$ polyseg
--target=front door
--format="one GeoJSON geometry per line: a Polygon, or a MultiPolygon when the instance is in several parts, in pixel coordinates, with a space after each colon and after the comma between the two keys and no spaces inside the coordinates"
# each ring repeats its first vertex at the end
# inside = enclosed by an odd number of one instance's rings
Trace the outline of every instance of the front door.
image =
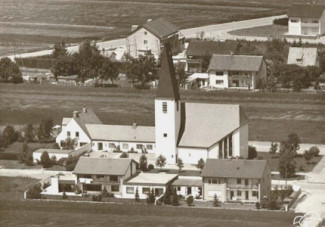
{"type": "Polygon", "coordinates": [[[230,200],[232,200],[234,195],[234,192],[232,191],[230,191],[230,200]]]}
{"type": "Polygon", "coordinates": [[[191,187],[187,187],[187,195],[191,195],[192,193],[192,188],[191,187]]]}
{"type": "Polygon", "coordinates": [[[246,191],[245,194],[245,199],[248,200],[249,198],[249,191],[246,191]]]}

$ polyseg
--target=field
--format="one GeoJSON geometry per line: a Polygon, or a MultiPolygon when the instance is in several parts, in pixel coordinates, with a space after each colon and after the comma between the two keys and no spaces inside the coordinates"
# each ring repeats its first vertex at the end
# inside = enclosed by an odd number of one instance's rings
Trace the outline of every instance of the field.
{"type": "Polygon", "coordinates": [[[144,0],[122,1],[115,0],[111,1],[101,0],[53,0],[49,1],[37,0],[0,0],[0,56],[8,54],[27,52],[34,50],[45,49],[50,48],[53,43],[64,40],[68,43],[75,43],[85,39],[105,40],[124,37],[130,33],[131,25],[135,24],[142,25],[150,18],[154,19],[159,17],[163,17],[169,20],[181,28],[186,28],[218,23],[275,15],[284,13],[288,4],[282,4],[272,5],[266,4],[261,0],[262,4],[255,4],[244,2],[238,0],[228,3],[226,1],[214,0],[205,1],[199,4],[195,1],[152,1],[144,0]]]}
{"type": "Polygon", "coordinates": [[[264,37],[277,38],[281,38],[284,34],[288,32],[288,28],[287,26],[277,25],[270,25],[266,26],[262,26],[244,29],[236,30],[229,32],[229,34],[241,36],[251,36],[264,37]]]}
{"type": "Polygon", "coordinates": [[[28,178],[18,178],[0,177],[0,226],[81,226],[158,226],[226,226],[234,227],[239,225],[252,226],[291,226],[293,219],[297,215],[291,212],[255,211],[226,210],[218,209],[194,209],[171,207],[165,207],[141,205],[103,204],[98,203],[94,204],[67,202],[29,201],[21,201],[23,191],[30,187],[38,181],[28,178]]]}
{"type": "MultiPolygon", "coordinates": [[[[49,117],[53,118],[56,124],[61,124],[62,118],[72,116],[72,111],[79,110],[85,106],[93,109],[104,123],[111,124],[131,124],[136,121],[140,125],[154,125],[154,99],[156,90],[142,90],[115,88],[99,88],[28,84],[0,84],[0,89],[1,93],[0,98],[0,125],[12,124],[18,127],[30,122],[37,124],[44,118],[49,117]]],[[[209,92],[201,91],[182,91],[181,94],[182,99],[188,102],[203,102],[240,104],[248,117],[250,121],[249,126],[249,139],[261,141],[281,141],[286,138],[290,132],[296,132],[300,137],[303,143],[325,143],[325,139],[323,133],[325,130],[325,117],[323,113],[325,112],[325,94],[281,93],[257,93],[249,92],[213,91],[209,92]]]]}

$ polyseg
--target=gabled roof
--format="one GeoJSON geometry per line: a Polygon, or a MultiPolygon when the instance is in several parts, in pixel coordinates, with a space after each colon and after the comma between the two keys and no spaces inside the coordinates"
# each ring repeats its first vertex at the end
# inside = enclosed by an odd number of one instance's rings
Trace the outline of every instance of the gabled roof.
{"type": "Polygon", "coordinates": [[[202,187],[203,184],[202,179],[192,179],[180,178],[176,180],[171,184],[174,186],[187,186],[198,187],[202,187]]]}
{"type": "Polygon", "coordinates": [[[242,178],[259,179],[263,177],[264,171],[267,166],[267,160],[245,160],[237,159],[239,160],[233,159],[207,159],[206,163],[202,171],[201,177],[236,178],[242,178]]]}
{"type": "Polygon", "coordinates": [[[295,4],[293,5],[292,5],[288,13],[288,17],[293,17],[310,18],[320,18],[323,13],[325,9],[325,5],[313,4],[295,4]]]}
{"type": "Polygon", "coordinates": [[[172,60],[172,56],[170,46],[167,42],[164,46],[164,48],[161,59],[161,67],[158,73],[159,80],[157,94],[156,93],[156,98],[178,100],[180,99],[178,82],[177,81],[175,76],[175,72],[174,65],[172,60]]]}
{"type": "Polygon", "coordinates": [[[92,140],[115,141],[138,142],[150,142],[154,143],[155,141],[155,127],[143,126],[134,126],[136,127],[129,125],[113,125],[93,124],[86,124],[86,128],[92,140]]]}
{"type": "Polygon", "coordinates": [[[98,158],[80,157],[75,168],[73,172],[75,174],[88,174],[107,175],[111,175],[124,176],[132,162],[136,162],[134,160],[130,159],[120,159],[102,158],[98,158]]]}
{"type": "Polygon", "coordinates": [[[190,42],[186,51],[186,55],[189,56],[203,56],[207,54],[209,55],[216,54],[230,54],[235,52],[238,45],[236,42],[226,42],[206,41],[192,41],[194,42],[190,42]]]}
{"type": "Polygon", "coordinates": [[[163,18],[158,18],[158,19],[150,21],[151,22],[146,23],[143,27],[156,36],[161,39],[163,39],[179,31],[179,28],[174,25],[168,21],[163,18]]]}
{"type": "Polygon", "coordinates": [[[86,134],[89,136],[89,134],[85,125],[88,124],[102,124],[102,123],[95,113],[94,113],[92,109],[87,108],[83,108],[83,110],[78,112],[75,111],[73,117],[73,118],[86,134]]]}
{"type": "Polygon", "coordinates": [[[264,60],[263,56],[240,55],[217,55],[213,54],[211,58],[208,70],[222,70],[243,71],[253,71],[257,72],[260,68],[262,63],[264,60]]]}
{"type": "Polygon", "coordinates": [[[164,186],[168,183],[176,178],[177,178],[178,175],[176,174],[156,173],[140,173],[140,174],[132,178],[125,182],[123,183],[126,185],[159,185],[164,186]]]}
{"type": "Polygon", "coordinates": [[[64,126],[68,124],[72,118],[63,118],[62,121],[62,125],[64,126]]]}
{"type": "Polygon", "coordinates": [[[245,114],[239,105],[225,104],[199,103],[185,103],[185,110],[184,123],[184,131],[180,138],[179,142],[178,147],[188,147],[209,148],[228,135],[240,127],[248,123],[248,120],[245,114]]]}
{"type": "Polygon", "coordinates": [[[318,54],[317,52],[317,48],[312,48],[294,47],[290,47],[289,51],[287,64],[295,64],[303,66],[316,66],[317,64],[317,58],[318,54]]]}

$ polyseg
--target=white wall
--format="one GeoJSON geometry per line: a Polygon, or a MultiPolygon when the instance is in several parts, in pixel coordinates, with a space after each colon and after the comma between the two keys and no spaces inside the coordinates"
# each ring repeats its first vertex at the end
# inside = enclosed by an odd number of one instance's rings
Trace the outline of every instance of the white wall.
{"type": "Polygon", "coordinates": [[[207,149],[201,148],[189,148],[182,147],[178,148],[178,157],[181,158],[184,163],[191,164],[197,164],[198,162],[201,158],[202,158],[205,162],[208,157],[208,153],[207,149]]]}
{"type": "Polygon", "coordinates": [[[319,20],[320,35],[321,35],[325,34],[325,10],[319,20]]]}
{"type": "Polygon", "coordinates": [[[143,188],[150,188],[150,193],[153,188],[155,190],[157,188],[164,190],[163,191],[164,194],[166,190],[166,187],[162,186],[151,186],[133,185],[123,185],[122,190],[122,197],[125,198],[133,199],[135,198],[136,188],[138,188],[138,192],[140,200],[141,199],[146,199],[147,197],[147,195],[142,193],[143,192],[143,188]],[[129,194],[125,192],[127,191],[126,188],[128,187],[132,187],[134,188],[134,192],[133,194],[129,194]]]}
{"type": "Polygon", "coordinates": [[[156,149],[156,156],[162,155],[165,156],[167,164],[176,164],[177,148],[176,148],[180,127],[180,102],[178,102],[178,110],[177,107],[177,101],[171,100],[161,100],[155,99],[155,127],[156,149]],[[167,113],[163,113],[163,102],[167,102],[167,113]],[[164,134],[167,134],[167,137],[164,137],[164,134]]]}
{"type": "Polygon", "coordinates": [[[291,35],[301,35],[301,18],[294,17],[290,17],[288,23],[288,33],[291,35]],[[295,20],[298,22],[291,22],[291,20],[295,20]]]}
{"type": "Polygon", "coordinates": [[[140,29],[129,36],[127,38],[127,50],[130,55],[137,58],[140,55],[144,55],[144,53],[143,52],[139,52],[139,50],[151,50],[151,53],[155,55],[155,58],[158,58],[160,54],[160,42],[159,38],[158,38],[147,30],[143,28],[140,28],[140,29]],[[144,40],[147,40],[147,44],[144,43],[144,40]]]}
{"type": "Polygon", "coordinates": [[[233,133],[233,137],[232,141],[233,145],[233,157],[240,157],[247,158],[248,156],[248,124],[246,124],[238,129],[233,133]]]}
{"type": "Polygon", "coordinates": [[[92,144],[92,150],[95,151],[99,151],[98,148],[98,143],[103,143],[103,151],[114,151],[117,147],[118,146],[120,146],[121,151],[126,152],[130,151],[131,149],[132,148],[133,148],[135,152],[140,153],[142,152],[142,149],[137,149],[137,144],[141,144],[147,147],[147,145],[152,145],[153,149],[152,150],[146,149],[148,153],[155,153],[156,147],[155,143],[150,143],[138,142],[140,143],[128,142],[110,141],[93,141],[92,144]],[[116,148],[110,148],[109,145],[111,143],[115,144],[115,146],[116,148]],[[123,148],[123,144],[128,144],[128,148],[123,148]]]}
{"type": "Polygon", "coordinates": [[[209,76],[209,85],[210,87],[221,88],[227,88],[228,86],[228,71],[224,71],[223,74],[223,76],[216,75],[216,71],[214,70],[212,70],[208,72],[209,76]],[[222,80],[223,82],[222,84],[218,84],[217,85],[216,80],[222,80]]]}
{"type": "Polygon", "coordinates": [[[56,142],[61,148],[60,143],[60,142],[65,140],[66,138],[67,140],[67,134],[68,130],[70,133],[70,137],[71,139],[75,139],[76,138],[75,134],[77,133],[75,132],[79,132],[79,138],[77,138],[78,144],[76,148],[78,148],[80,147],[80,143],[90,143],[91,141],[89,137],[77,123],[74,119],[71,119],[67,125],[60,133],[56,138],[56,142]]]}
{"type": "MultiPolygon", "coordinates": [[[[69,154],[65,153],[67,154],[57,153],[52,153],[48,152],[50,158],[55,157],[56,157],[56,159],[57,161],[62,158],[68,158],[69,156],[69,154]]],[[[37,159],[39,161],[41,160],[41,156],[43,153],[36,152],[38,153],[33,153],[33,162],[36,163],[37,163],[37,159]]]]}

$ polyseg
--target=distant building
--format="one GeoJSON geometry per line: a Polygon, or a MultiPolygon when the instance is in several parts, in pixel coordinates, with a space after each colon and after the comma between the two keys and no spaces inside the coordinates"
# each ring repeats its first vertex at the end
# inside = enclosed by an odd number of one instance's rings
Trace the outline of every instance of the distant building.
{"type": "Polygon", "coordinates": [[[185,197],[192,196],[195,198],[196,197],[201,197],[202,195],[202,189],[203,185],[202,181],[202,177],[194,176],[179,176],[177,180],[175,180],[172,184],[172,186],[176,188],[176,193],[185,197]]]}
{"type": "Polygon", "coordinates": [[[198,72],[202,72],[202,63],[204,56],[210,56],[214,54],[223,54],[227,55],[235,53],[236,50],[238,45],[236,42],[231,42],[233,41],[227,42],[205,41],[192,41],[194,42],[190,42],[187,48],[186,53],[186,71],[193,73],[198,72]]]}
{"type": "Polygon", "coordinates": [[[301,36],[317,36],[325,34],[325,15],[324,11],[325,9],[325,5],[311,4],[295,4],[291,6],[291,7],[288,13],[289,20],[288,23],[288,35],[301,36]]]}
{"type": "Polygon", "coordinates": [[[203,183],[203,200],[213,200],[215,195],[216,195],[221,202],[237,201],[244,202],[261,202],[264,196],[268,196],[271,189],[271,170],[266,160],[248,160],[232,159],[226,160],[208,159],[202,171],[203,183]]]}
{"type": "Polygon", "coordinates": [[[319,66],[319,61],[317,48],[313,48],[297,47],[290,47],[289,51],[287,64],[293,64],[305,67],[308,66],[319,66]]]}
{"type": "Polygon", "coordinates": [[[180,37],[180,33],[178,28],[174,25],[168,21],[162,18],[154,20],[149,20],[145,25],[141,26],[132,26],[132,32],[126,39],[126,53],[130,54],[131,56],[136,58],[140,55],[144,55],[148,52],[154,55],[157,60],[159,58],[165,43],[167,42],[170,44],[171,48],[173,54],[177,54],[182,51],[184,44],[184,39],[180,37]]]}
{"type": "Polygon", "coordinates": [[[134,160],[130,159],[123,159],[97,158],[81,157],[78,162],[73,172],[77,177],[77,184],[80,189],[83,193],[101,193],[104,188],[106,188],[107,192],[110,192],[120,196],[122,195],[122,190],[123,182],[127,179],[135,175],[137,170],[137,164],[134,160]]]}
{"type": "Polygon", "coordinates": [[[210,61],[208,69],[209,79],[209,88],[223,88],[256,89],[258,88],[258,84],[266,81],[267,72],[267,68],[265,60],[263,56],[239,55],[213,55],[210,61]]]}

